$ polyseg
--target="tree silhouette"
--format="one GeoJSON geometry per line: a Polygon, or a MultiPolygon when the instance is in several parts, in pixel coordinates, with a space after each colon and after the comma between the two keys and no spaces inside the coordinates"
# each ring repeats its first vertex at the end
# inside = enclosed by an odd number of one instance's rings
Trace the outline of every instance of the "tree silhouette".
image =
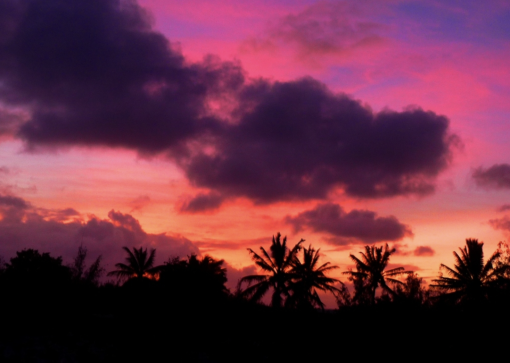
{"type": "Polygon", "coordinates": [[[269,253],[262,247],[260,247],[261,255],[255,253],[252,249],[248,249],[255,264],[269,274],[257,275],[251,275],[243,277],[239,282],[240,288],[244,282],[248,283],[247,289],[241,290],[241,296],[247,297],[250,301],[260,302],[264,295],[272,288],[271,307],[281,307],[285,298],[289,298],[289,284],[293,276],[291,272],[293,261],[297,253],[301,248],[302,238],[292,249],[288,249],[286,244],[287,238],[285,237],[281,241],[281,235],[278,231],[277,236],[273,236],[272,243],[269,253]]]}
{"type": "Polygon", "coordinates": [[[157,278],[157,275],[161,267],[159,266],[154,267],[155,249],[152,248],[148,256],[146,247],[146,250],[141,247],[138,249],[134,248],[132,253],[127,246],[122,248],[128,253],[128,257],[126,257],[126,263],[116,263],[117,270],[112,271],[107,274],[109,276],[116,276],[121,279],[125,278],[132,279],[132,278],[141,279],[145,278],[152,279],[157,278]]]}
{"type": "Polygon", "coordinates": [[[327,291],[333,293],[340,293],[341,290],[333,285],[341,282],[340,280],[328,277],[324,274],[339,267],[337,266],[332,266],[329,262],[319,265],[320,249],[316,250],[310,246],[307,248],[303,248],[302,261],[298,258],[297,253],[292,262],[292,280],[289,287],[293,294],[287,300],[287,305],[307,309],[318,307],[324,310],[324,306],[316,290],[327,291]]]}
{"type": "Polygon", "coordinates": [[[229,292],[225,285],[227,281],[226,272],[226,268],[223,267],[224,261],[215,259],[207,255],[201,258],[197,257],[194,253],[186,259],[172,258],[161,267],[159,283],[166,286],[175,294],[190,297],[198,297],[215,298],[227,295],[229,292]]]}
{"type": "Polygon", "coordinates": [[[386,292],[393,296],[396,294],[388,285],[388,282],[395,284],[403,284],[400,280],[393,278],[407,274],[411,274],[413,271],[405,271],[404,267],[393,268],[395,269],[385,270],[390,258],[391,254],[396,251],[394,248],[390,250],[387,243],[384,247],[369,246],[365,246],[365,252],[360,252],[362,258],[360,259],[350,253],[351,260],[355,263],[356,271],[349,270],[343,273],[349,275],[349,279],[354,282],[356,290],[356,294],[354,298],[358,302],[368,298],[371,304],[375,303],[376,288],[381,287],[386,292]]]}
{"type": "Polygon", "coordinates": [[[442,293],[441,297],[459,303],[471,303],[475,304],[487,299],[490,292],[497,288],[498,283],[503,277],[509,266],[505,264],[496,265],[495,263],[500,256],[500,251],[496,251],[484,265],[483,243],[475,239],[466,239],[466,246],[460,249],[460,255],[454,250],[455,264],[453,269],[443,264],[440,265],[440,269],[445,272],[447,276],[442,275],[437,279],[432,280],[430,287],[438,290],[442,293]]]}
{"type": "Polygon", "coordinates": [[[73,280],[86,283],[88,284],[97,285],[100,277],[104,273],[104,269],[101,265],[102,255],[98,256],[96,260],[87,269],[85,265],[85,261],[87,256],[87,249],[83,245],[79,245],[78,252],[70,268],[72,273],[73,280]]]}

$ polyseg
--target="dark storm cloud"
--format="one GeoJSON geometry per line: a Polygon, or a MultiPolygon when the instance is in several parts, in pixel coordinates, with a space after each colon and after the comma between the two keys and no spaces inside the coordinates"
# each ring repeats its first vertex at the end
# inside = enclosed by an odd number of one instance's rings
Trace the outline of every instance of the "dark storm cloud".
{"type": "Polygon", "coordinates": [[[332,191],[340,187],[348,195],[360,198],[375,198],[405,195],[427,195],[434,191],[435,177],[448,166],[456,138],[449,131],[446,117],[416,108],[398,112],[386,110],[376,114],[360,102],[342,94],[334,94],[323,84],[310,78],[289,82],[270,82],[266,80],[246,80],[241,66],[208,56],[200,63],[190,64],[164,36],[152,30],[149,17],[133,0],[5,0],[0,2],[0,101],[8,107],[24,108],[29,115],[15,132],[31,149],[77,145],[133,148],[143,155],[165,153],[178,163],[194,186],[208,189],[208,193],[198,195],[181,208],[184,212],[195,212],[218,209],[223,200],[232,197],[246,197],[260,204],[286,200],[324,199],[332,191]]]}
{"type": "Polygon", "coordinates": [[[436,253],[435,252],[431,247],[427,246],[418,246],[413,252],[414,255],[417,256],[432,256],[436,253]]]}
{"type": "Polygon", "coordinates": [[[353,243],[353,240],[359,243],[371,243],[385,241],[397,241],[407,237],[412,237],[413,234],[409,226],[401,223],[394,216],[384,217],[378,217],[376,213],[368,210],[351,210],[347,214],[340,205],[331,203],[318,204],[314,209],[303,212],[295,216],[288,216],[284,219],[286,223],[292,225],[296,232],[305,229],[310,229],[316,232],[324,232],[334,237],[341,237],[337,239],[328,239],[329,242],[335,244],[346,244],[353,243]]]}
{"type": "Polygon", "coordinates": [[[7,259],[13,256],[15,252],[25,248],[31,248],[63,256],[65,260],[70,261],[75,256],[79,246],[83,244],[93,256],[102,255],[104,261],[108,268],[113,268],[114,264],[124,260],[125,252],[121,249],[124,245],[130,248],[142,246],[156,248],[159,262],[172,256],[185,256],[193,253],[200,254],[199,249],[189,240],[177,234],[151,234],[144,231],[140,224],[133,216],[110,210],[107,220],[93,217],[86,221],[82,219],[79,212],[71,208],[59,210],[52,210],[31,207],[29,203],[20,198],[8,196],[0,196],[0,255],[7,259]]]}
{"type": "Polygon", "coordinates": [[[149,16],[132,0],[95,0],[79,1],[57,0],[3,0],[0,4],[0,80],[0,100],[9,105],[29,107],[32,116],[19,130],[17,134],[31,146],[100,145],[134,148],[143,153],[154,153],[181,147],[188,140],[218,127],[218,122],[207,114],[207,97],[219,97],[224,89],[230,89],[243,82],[243,75],[237,65],[218,61],[211,56],[199,64],[187,64],[181,53],[162,35],[152,30],[149,16]]]}
{"type": "Polygon", "coordinates": [[[195,186],[206,187],[219,192],[225,196],[245,196],[260,204],[283,200],[325,198],[333,188],[342,187],[348,195],[361,198],[390,197],[400,195],[426,195],[434,192],[434,178],[448,165],[452,150],[457,138],[449,133],[448,126],[449,122],[445,117],[416,108],[398,112],[386,110],[375,114],[367,107],[345,95],[332,93],[326,86],[310,78],[295,81],[271,84],[262,81],[246,88],[241,96],[240,122],[226,130],[216,145],[215,154],[200,153],[183,165],[188,177],[195,186]]]}
{"type": "Polygon", "coordinates": [[[510,189],[510,164],[496,164],[488,168],[479,167],[473,171],[472,176],[478,186],[487,188],[500,189],[510,189]]]}
{"type": "Polygon", "coordinates": [[[200,193],[191,199],[186,201],[179,207],[179,211],[185,213],[197,213],[211,211],[218,209],[221,205],[225,197],[217,193],[200,193]]]}

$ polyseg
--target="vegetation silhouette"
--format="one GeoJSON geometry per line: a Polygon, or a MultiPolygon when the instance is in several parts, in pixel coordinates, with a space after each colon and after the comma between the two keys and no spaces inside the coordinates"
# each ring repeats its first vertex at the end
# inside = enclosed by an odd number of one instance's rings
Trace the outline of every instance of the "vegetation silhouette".
{"type": "Polygon", "coordinates": [[[250,248],[248,250],[255,264],[269,274],[257,275],[251,275],[243,277],[239,282],[240,295],[254,302],[260,302],[266,293],[271,289],[273,290],[271,298],[271,307],[282,307],[285,300],[290,296],[289,285],[294,275],[292,269],[295,257],[301,248],[301,243],[305,241],[302,239],[291,249],[287,248],[287,236],[281,240],[281,235],[278,231],[277,236],[273,236],[269,253],[262,247],[260,247],[261,255],[258,254],[250,248]],[[242,287],[243,282],[249,284],[243,291],[242,287]]]}
{"type": "Polygon", "coordinates": [[[299,259],[297,253],[291,263],[291,271],[292,279],[289,286],[292,293],[287,300],[287,306],[291,306],[302,309],[308,309],[319,308],[324,310],[324,306],[318,294],[317,290],[333,293],[335,295],[341,291],[335,284],[343,284],[340,280],[328,277],[324,274],[330,271],[338,268],[338,266],[330,265],[330,261],[319,266],[320,249],[315,250],[311,245],[307,248],[302,248],[302,261],[299,259]]]}
{"type": "Polygon", "coordinates": [[[183,300],[189,301],[197,299],[210,301],[228,296],[229,291],[225,285],[227,281],[227,271],[224,265],[224,260],[216,260],[210,256],[206,255],[201,258],[194,254],[192,254],[185,259],[181,259],[177,257],[169,259],[160,269],[160,276],[158,283],[171,294],[183,300]]]}
{"type": "Polygon", "coordinates": [[[82,245],[80,245],[76,256],[74,260],[72,265],[69,266],[71,270],[72,278],[75,282],[80,282],[97,286],[102,275],[106,270],[101,266],[102,256],[98,256],[94,262],[86,269],[85,262],[88,253],[87,248],[82,245]]]}
{"type": "Polygon", "coordinates": [[[128,255],[126,258],[126,263],[116,263],[117,270],[111,271],[106,275],[111,276],[115,276],[121,279],[157,279],[161,266],[154,266],[155,254],[155,249],[151,249],[149,255],[147,253],[147,248],[140,247],[139,249],[133,247],[133,252],[130,251],[128,247],[123,247],[124,251],[126,251],[128,255]]]}
{"type": "Polygon", "coordinates": [[[500,251],[496,251],[484,265],[483,243],[475,239],[467,238],[465,248],[459,248],[460,255],[454,251],[455,265],[451,268],[443,264],[440,265],[440,270],[445,272],[447,276],[442,275],[437,279],[432,280],[431,288],[441,291],[440,299],[449,300],[456,303],[472,305],[476,305],[488,300],[491,293],[498,289],[501,284],[505,274],[509,270],[509,265],[496,263],[500,255],[500,251]]]}
{"type": "Polygon", "coordinates": [[[336,354],[339,340],[354,351],[363,351],[366,359],[381,359],[380,351],[398,343],[398,355],[410,348],[415,355],[417,344],[433,347],[422,354],[437,358],[438,350],[450,348],[454,338],[463,343],[476,339],[475,347],[487,347],[480,341],[493,339],[494,334],[479,335],[480,330],[490,332],[510,324],[507,312],[510,294],[510,248],[501,242],[497,252],[484,264],[482,243],[471,239],[457,256],[456,266],[450,269],[459,275],[435,279],[433,288],[426,288],[422,277],[401,268],[386,270],[393,248],[366,246],[354,271],[346,271],[355,287],[355,296],[351,297],[345,285],[327,275],[339,267],[323,260],[319,249],[302,246],[302,240],[290,248],[279,233],[273,237],[271,248],[258,254],[249,249],[253,259],[266,274],[246,276],[243,283],[249,287],[240,294],[232,294],[226,287],[227,276],[224,261],[207,255],[169,258],[162,266],[154,266],[154,252],[143,248],[127,249],[127,262],[115,265],[125,281],[123,285],[108,283],[101,279],[101,256],[87,264],[87,249],[81,245],[72,263],[66,266],[61,258],[34,250],[20,250],[0,270],[0,288],[1,298],[0,361],[71,361],[75,362],[158,361],[163,357],[176,361],[239,362],[324,361],[336,354]],[[327,310],[320,298],[324,292],[335,294],[339,300],[339,310],[327,310]],[[254,295],[262,296],[274,288],[271,278],[276,279],[279,296],[271,297],[270,307],[262,303],[254,295]],[[452,325],[456,328],[455,337],[440,342],[431,331],[449,329],[452,325]],[[297,341],[302,343],[304,349],[295,349],[297,341]],[[472,288],[472,280],[478,281],[478,288],[472,288]],[[477,309],[465,309],[466,305],[476,305],[477,309]],[[169,341],[175,348],[169,353],[169,341]],[[369,334],[383,330],[384,334],[369,334]]]}
{"type": "Polygon", "coordinates": [[[397,285],[403,285],[403,282],[394,278],[404,275],[412,274],[412,271],[405,271],[404,267],[399,267],[388,270],[386,270],[390,257],[397,249],[389,249],[388,244],[384,246],[379,247],[373,246],[365,246],[365,252],[360,252],[362,258],[360,259],[350,253],[350,257],[355,264],[356,271],[349,270],[344,272],[354,284],[355,290],[355,295],[353,300],[359,303],[367,303],[374,304],[376,297],[376,289],[380,286],[384,292],[388,293],[392,296],[395,296],[395,291],[388,286],[388,282],[397,285]]]}

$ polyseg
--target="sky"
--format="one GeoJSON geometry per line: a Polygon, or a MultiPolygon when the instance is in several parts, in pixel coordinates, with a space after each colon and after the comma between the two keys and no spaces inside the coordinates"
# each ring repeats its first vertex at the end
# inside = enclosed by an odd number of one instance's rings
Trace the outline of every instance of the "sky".
{"type": "Polygon", "coordinates": [[[453,265],[452,252],[463,246],[466,238],[483,240],[487,257],[510,235],[510,51],[510,5],[509,1],[399,0],[318,1],[150,0],[5,0],[0,5],[0,255],[6,261],[22,248],[36,248],[71,260],[82,244],[93,258],[102,254],[107,271],[125,257],[121,246],[155,248],[158,262],[195,253],[224,259],[229,270],[229,283],[232,288],[239,277],[256,271],[247,249],[269,248],[272,236],[280,232],[292,245],[305,238],[305,245],[320,249],[323,261],[339,266],[335,276],[345,280],[341,273],[353,265],[348,254],[357,254],[367,245],[389,245],[396,248],[390,267],[404,266],[428,280],[439,275],[439,264],[453,265]]]}

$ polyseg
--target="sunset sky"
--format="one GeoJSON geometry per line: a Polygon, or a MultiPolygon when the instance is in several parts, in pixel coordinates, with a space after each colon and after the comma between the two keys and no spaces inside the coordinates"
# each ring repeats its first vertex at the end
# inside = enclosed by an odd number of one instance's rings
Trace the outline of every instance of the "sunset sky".
{"type": "Polygon", "coordinates": [[[510,1],[358,0],[354,1],[254,0],[142,0],[138,3],[120,0],[4,0],[0,4],[0,255],[7,261],[18,249],[35,248],[61,256],[69,263],[82,243],[93,257],[102,254],[107,270],[124,258],[121,246],[156,248],[158,262],[195,253],[226,259],[232,285],[243,274],[254,271],[247,248],[269,247],[272,236],[281,231],[291,245],[302,239],[322,251],[324,260],[339,265],[338,275],[352,265],[348,254],[360,252],[365,245],[389,243],[399,251],[391,259],[392,266],[404,266],[429,279],[437,276],[440,263],[453,264],[452,251],[464,245],[465,238],[484,240],[486,256],[494,252],[499,241],[507,241],[510,226],[510,1]]]}

